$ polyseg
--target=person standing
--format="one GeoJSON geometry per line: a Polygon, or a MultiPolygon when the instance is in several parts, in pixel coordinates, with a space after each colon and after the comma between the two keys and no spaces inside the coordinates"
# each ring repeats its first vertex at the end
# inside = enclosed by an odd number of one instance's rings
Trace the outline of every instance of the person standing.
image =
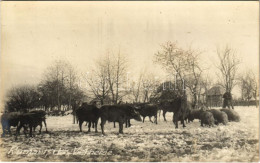
{"type": "Polygon", "coordinates": [[[230,109],[231,106],[233,110],[234,109],[232,100],[232,96],[230,92],[228,91],[224,93],[223,97],[224,99],[223,104],[223,108],[229,107],[228,108],[230,109]]]}

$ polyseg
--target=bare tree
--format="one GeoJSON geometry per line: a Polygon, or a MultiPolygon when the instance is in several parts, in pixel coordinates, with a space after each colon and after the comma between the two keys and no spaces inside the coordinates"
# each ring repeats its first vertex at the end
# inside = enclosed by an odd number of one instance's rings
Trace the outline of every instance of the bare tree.
{"type": "Polygon", "coordinates": [[[63,92],[64,94],[65,86],[65,81],[68,76],[67,77],[66,70],[67,72],[66,68],[68,67],[68,62],[62,60],[58,60],[54,62],[54,64],[47,68],[47,70],[45,74],[44,75],[44,81],[42,82],[49,82],[51,81],[56,84],[54,90],[55,88],[56,93],[56,97],[58,110],[61,110],[62,96],[63,92]]]}
{"type": "Polygon", "coordinates": [[[193,97],[193,105],[196,106],[198,101],[198,95],[200,95],[200,86],[202,73],[203,71],[200,65],[199,60],[200,53],[195,51],[191,49],[187,51],[186,50],[186,55],[188,55],[184,58],[186,58],[187,66],[186,64],[187,68],[186,71],[190,72],[190,74],[185,75],[185,82],[186,86],[190,91],[193,97]]]}
{"type": "Polygon", "coordinates": [[[105,104],[104,103],[105,98],[108,96],[109,92],[110,88],[109,90],[108,78],[108,74],[106,65],[106,61],[105,60],[101,60],[96,63],[95,69],[92,70],[87,76],[87,82],[90,88],[90,90],[92,94],[96,98],[100,100],[101,101],[101,105],[105,104]]]}
{"type": "Polygon", "coordinates": [[[77,78],[75,70],[73,66],[69,65],[68,64],[67,70],[68,68],[68,85],[69,95],[68,110],[70,110],[72,106],[72,102],[73,90],[74,90],[76,86],[76,82],[77,78]]]}
{"type": "Polygon", "coordinates": [[[126,77],[128,65],[128,63],[126,58],[127,57],[122,54],[121,55],[120,49],[117,54],[111,55],[108,53],[106,57],[106,62],[107,78],[109,86],[111,97],[112,95],[112,100],[114,104],[116,104],[120,101],[121,101],[123,97],[129,93],[130,92],[126,89],[127,87],[127,81],[126,77]]]}
{"type": "Polygon", "coordinates": [[[160,84],[159,80],[154,77],[156,76],[152,73],[145,73],[143,76],[143,77],[141,81],[141,93],[143,102],[152,102],[151,100],[156,97],[157,93],[158,95],[157,89],[160,84]]]}
{"type": "Polygon", "coordinates": [[[136,81],[132,81],[131,84],[131,92],[134,98],[134,102],[140,102],[141,94],[141,89],[143,77],[144,74],[142,73],[141,72],[137,80],[136,81]]]}
{"type": "Polygon", "coordinates": [[[53,107],[57,106],[58,110],[61,110],[61,105],[66,106],[66,109],[71,109],[74,102],[73,101],[78,94],[82,95],[82,91],[80,90],[78,77],[75,68],[68,62],[63,60],[59,60],[54,62],[54,64],[48,67],[41,82],[38,87],[42,97],[42,101],[46,107],[44,108],[49,107],[53,108],[53,107]]]}
{"type": "Polygon", "coordinates": [[[189,89],[192,94],[195,105],[197,102],[197,94],[198,90],[197,90],[199,85],[202,72],[202,70],[200,66],[199,61],[200,52],[197,50],[192,50],[190,47],[187,51],[177,46],[177,43],[167,42],[167,43],[161,46],[161,50],[156,53],[155,56],[155,62],[160,64],[169,74],[175,76],[175,80],[177,81],[181,81],[181,83],[177,84],[177,88],[178,94],[182,94],[187,92],[185,92],[186,87],[189,89]]]}
{"type": "MultiPolygon", "coordinates": [[[[249,102],[253,97],[256,101],[257,99],[257,93],[258,91],[257,86],[258,88],[257,84],[256,75],[250,70],[249,70],[238,78],[240,79],[241,95],[243,100],[247,100],[248,101],[248,105],[249,107],[249,102]]],[[[257,100],[256,102],[256,107],[257,105],[257,100]]]]}
{"type": "Polygon", "coordinates": [[[177,43],[167,42],[166,44],[162,45],[161,46],[161,50],[156,53],[155,56],[155,62],[161,65],[170,75],[178,77],[176,80],[183,80],[184,78],[186,66],[185,59],[187,57],[184,57],[185,53],[185,51],[177,46],[177,43]]]}
{"type": "Polygon", "coordinates": [[[128,66],[126,57],[118,51],[118,53],[116,54],[111,54],[108,52],[97,61],[95,67],[88,76],[87,78],[87,82],[90,87],[91,91],[92,96],[93,95],[101,101],[101,104],[103,104],[103,100],[107,97],[110,96],[113,103],[116,104],[120,101],[121,101],[123,97],[129,93],[129,92],[126,87],[127,79],[126,80],[127,74],[127,70],[128,66]]]}
{"type": "MultiPolygon", "coordinates": [[[[207,100],[206,99],[208,95],[208,91],[212,86],[213,82],[212,84],[212,80],[208,75],[203,77],[202,78],[200,84],[200,90],[204,90],[204,95],[205,99],[203,100],[207,100]]],[[[207,101],[203,101],[205,102],[207,101]]]]}
{"type": "Polygon", "coordinates": [[[226,46],[223,50],[217,49],[217,51],[219,62],[217,66],[216,66],[219,71],[220,72],[216,74],[219,76],[219,83],[226,91],[227,92],[231,92],[233,88],[236,84],[236,78],[238,67],[240,63],[239,59],[235,56],[236,52],[232,49],[230,47],[226,46]]]}

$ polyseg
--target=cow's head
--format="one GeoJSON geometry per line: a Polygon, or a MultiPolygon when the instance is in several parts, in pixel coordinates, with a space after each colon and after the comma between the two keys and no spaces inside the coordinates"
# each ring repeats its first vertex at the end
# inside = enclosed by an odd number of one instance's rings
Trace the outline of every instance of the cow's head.
{"type": "Polygon", "coordinates": [[[139,112],[138,113],[138,108],[134,107],[132,107],[131,112],[131,116],[130,114],[131,118],[132,118],[138,121],[141,121],[142,120],[139,112]]]}

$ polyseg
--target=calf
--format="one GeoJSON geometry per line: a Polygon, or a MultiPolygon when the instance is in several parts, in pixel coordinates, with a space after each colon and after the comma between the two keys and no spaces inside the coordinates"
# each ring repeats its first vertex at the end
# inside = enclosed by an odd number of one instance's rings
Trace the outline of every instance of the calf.
{"type": "Polygon", "coordinates": [[[76,115],[79,122],[80,133],[81,131],[82,133],[82,124],[84,121],[88,122],[88,132],[90,132],[91,124],[92,123],[95,127],[95,132],[99,132],[97,130],[97,125],[99,117],[99,110],[96,106],[92,105],[87,105],[85,104],[80,107],[80,108],[76,110],[76,115]]]}
{"type": "Polygon", "coordinates": [[[126,120],[130,119],[134,119],[138,121],[141,121],[141,118],[139,113],[135,111],[135,110],[132,106],[124,104],[125,105],[105,105],[100,108],[101,126],[102,134],[104,134],[104,123],[105,125],[106,121],[113,122],[118,122],[119,124],[119,133],[123,133],[123,124],[126,120]]]}
{"type": "Polygon", "coordinates": [[[158,107],[156,105],[150,104],[138,104],[138,106],[137,104],[138,108],[137,110],[143,118],[143,124],[145,120],[146,115],[147,117],[148,115],[150,122],[154,123],[153,122],[151,119],[152,115],[153,116],[155,120],[154,121],[157,125],[157,117],[158,107]]]}

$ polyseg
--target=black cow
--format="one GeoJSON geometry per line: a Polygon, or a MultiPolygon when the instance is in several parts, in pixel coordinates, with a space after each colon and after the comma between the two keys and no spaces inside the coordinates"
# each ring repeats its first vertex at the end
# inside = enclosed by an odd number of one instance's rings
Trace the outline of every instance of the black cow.
{"type": "Polygon", "coordinates": [[[167,121],[165,116],[167,112],[174,112],[176,109],[176,100],[172,100],[174,101],[164,101],[160,102],[160,108],[163,112],[163,115],[164,121],[167,121]]]}
{"type": "MultiPolygon", "coordinates": [[[[47,128],[46,119],[46,112],[42,110],[33,110],[35,111],[30,111],[30,113],[34,113],[37,114],[42,117],[42,121],[43,122],[45,126],[46,132],[48,132],[47,128]]],[[[39,133],[41,133],[42,125],[42,124],[43,123],[39,124],[40,128],[39,133]]],[[[34,124],[33,129],[34,127],[34,132],[35,130],[38,125],[36,124],[34,124]]]]}
{"type": "Polygon", "coordinates": [[[119,133],[123,133],[123,124],[126,120],[133,119],[138,120],[136,121],[141,121],[141,118],[139,113],[134,110],[136,109],[132,106],[125,104],[121,105],[105,105],[100,108],[101,125],[102,133],[103,135],[104,133],[104,123],[105,125],[106,121],[113,122],[118,122],[119,124],[119,133]]]}
{"type": "Polygon", "coordinates": [[[207,110],[212,113],[215,121],[215,124],[218,125],[220,123],[224,124],[225,126],[228,122],[228,117],[226,113],[216,109],[210,109],[212,110],[207,110]]]}
{"type": "Polygon", "coordinates": [[[154,117],[155,120],[154,121],[157,125],[157,116],[158,108],[157,106],[152,104],[148,104],[144,103],[145,104],[136,104],[137,108],[136,110],[138,111],[143,118],[143,124],[145,120],[146,115],[147,117],[148,115],[150,122],[154,123],[153,122],[153,120],[152,122],[151,117],[154,117]]]}
{"type": "Polygon", "coordinates": [[[239,122],[240,121],[240,117],[238,113],[235,111],[231,109],[220,109],[220,111],[222,111],[226,113],[228,117],[228,120],[231,121],[239,122]]]}
{"type": "Polygon", "coordinates": [[[11,133],[11,129],[10,131],[11,126],[15,127],[17,126],[19,121],[19,116],[22,114],[18,112],[10,112],[8,113],[4,113],[1,117],[2,131],[3,129],[2,137],[5,136],[6,130],[7,130],[10,135],[11,133]]]}
{"type": "Polygon", "coordinates": [[[192,109],[191,103],[188,102],[186,97],[185,96],[183,97],[179,97],[175,99],[173,105],[174,103],[173,107],[177,108],[174,110],[173,121],[174,125],[175,123],[175,128],[178,128],[178,123],[180,120],[183,126],[183,128],[186,127],[185,124],[184,120],[186,120],[190,114],[191,112],[191,107],[192,109]]]}
{"type": "Polygon", "coordinates": [[[160,108],[163,112],[163,115],[164,121],[167,121],[165,116],[167,112],[171,112],[176,113],[180,108],[181,101],[180,103],[181,98],[179,97],[174,98],[176,99],[165,101],[161,101],[160,104],[160,108]]]}
{"type": "MultiPolygon", "coordinates": [[[[16,132],[16,138],[17,140],[17,136],[20,131],[20,130],[23,126],[24,128],[28,126],[29,126],[30,130],[30,134],[29,132],[30,137],[32,137],[32,130],[36,128],[39,124],[40,126],[39,134],[40,133],[41,133],[42,126],[42,122],[45,122],[46,125],[45,119],[46,119],[41,112],[33,111],[35,112],[24,113],[18,116],[20,117],[18,117],[19,121],[18,126],[16,132]]],[[[46,127],[46,131],[47,131],[47,127],[45,126],[46,127]]]]}
{"type": "Polygon", "coordinates": [[[88,132],[90,132],[91,124],[92,123],[95,127],[95,132],[97,132],[97,125],[99,117],[99,111],[100,111],[96,106],[92,105],[89,105],[85,104],[83,105],[76,110],[76,115],[79,122],[80,133],[81,131],[82,133],[82,124],[84,121],[88,122],[88,132]]]}
{"type": "Polygon", "coordinates": [[[200,116],[203,111],[202,109],[193,109],[189,112],[191,113],[188,115],[188,120],[192,122],[194,119],[199,119],[200,121],[200,116]]]}
{"type": "Polygon", "coordinates": [[[202,111],[200,115],[201,125],[202,127],[204,124],[210,126],[214,126],[215,121],[214,117],[212,113],[208,111],[202,111]]]}

